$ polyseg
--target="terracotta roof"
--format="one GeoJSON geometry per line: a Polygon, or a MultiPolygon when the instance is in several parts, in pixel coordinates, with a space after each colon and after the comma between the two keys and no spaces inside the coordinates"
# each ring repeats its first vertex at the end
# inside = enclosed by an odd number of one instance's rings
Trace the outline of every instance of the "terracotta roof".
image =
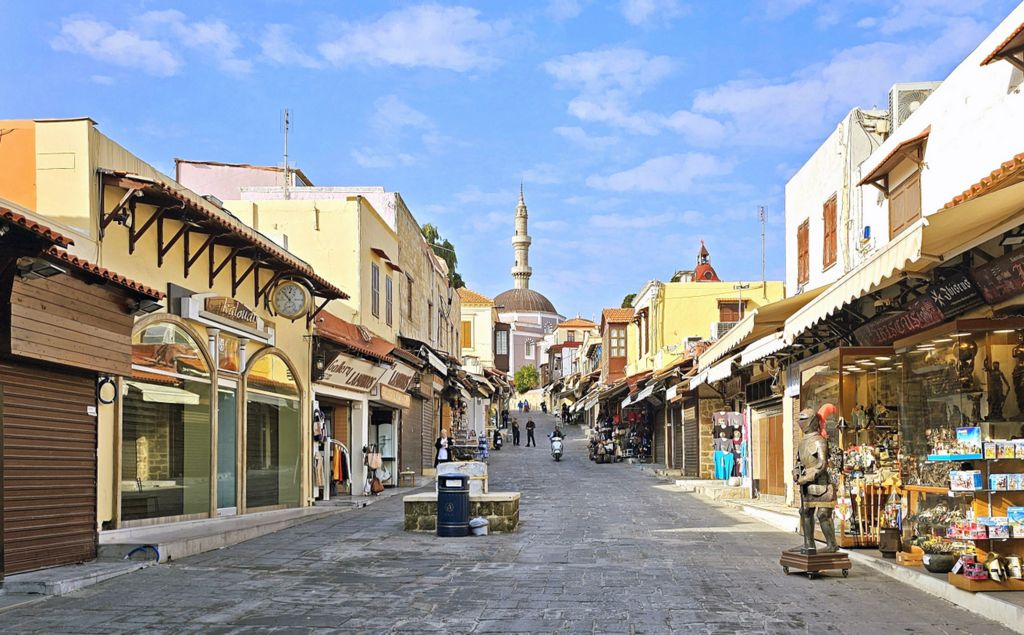
{"type": "Polygon", "coordinates": [[[165,212],[168,218],[176,218],[172,214],[192,214],[192,220],[197,215],[204,221],[216,226],[213,230],[227,230],[225,234],[217,241],[225,245],[230,241],[241,242],[243,247],[253,249],[276,260],[278,265],[289,269],[308,279],[313,284],[316,295],[332,299],[347,299],[349,295],[316,273],[312,267],[290,252],[282,248],[258,231],[248,226],[225,210],[189,190],[126,172],[106,170],[104,174],[107,184],[126,189],[137,189],[145,195],[160,199],[164,203],[171,201],[182,204],[165,212]]]}
{"type": "Polygon", "coordinates": [[[324,310],[315,320],[315,334],[334,343],[368,356],[387,363],[394,363],[395,359],[391,355],[395,347],[383,339],[373,334],[369,330],[342,319],[324,310]]]}
{"type": "Polygon", "coordinates": [[[602,310],[602,320],[611,323],[628,323],[632,318],[634,314],[634,309],[630,308],[607,308],[602,310]]]}
{"type": "Polygon", "coordinates": [[[930,125],[920,133],[897,144],[895,148],[872,170],[859,181],[858,185],[863,185],[871,183],[886,175],[902,160],[901,153],[910,148],[919,146],[927,140],[930,134],[930,125]]]}
{"type": "Polygon", "coordinates": [[[33,220],[4,206],[0,206],[0,218],[7,221],[15,224],[22,228],[31,232],[41,238],[61,247],[66,247],[74,244],[73,240],[39,222],[33,220]]]}
{"type": "Polygon", "coordinates": [[[626,377],[625,381],[629,387],[631,393],[635,392],[639,383],[652,375],[652,371],[642,371],[642,372],[626,377]]]}
{"type": "Polygon", "coordinates": [[[987,56],[980,64],[984,66],[1005,56],[1006,49],[1017,49],[1024,46],[1024,22],[1022,22],[1010,35],[987,56]]]}
{"type": "Polygon", "coordinates": [[[557,325],[560,328],[596,328],[596,324],[588,320],[576,317],[565,321],[557,325]]]}
{"type": "Polygon", "coordinates": [[[164,293],[135,281],[125,276],[118,274],[100,266],[70,254],[65,251],[54,246],[47,250],[47,255],[77,268],[81,270],[139,294],[147,296],[155,300],[161,300],[165,297],[164,293]]]}
{"type": "Polygon", "coordinates": [[[557,314],[555,307],[545,296],[531,289],[523,289],[515,288],[506,291],[495,297],[493,303],[502,311],[509,312],[518,311],[557,314]]]}
{"type": "Polygon", "coordinates": [[[998,169],[993,171],[987,176],[945,204],[942,209],[952,208],[967,201],[1002,188],[1024,179],[1024,153],[1015,155],[1010,161],[1002,163],[998,169]]]}
{"type": "Polygon", "coordinates": [[[495,303],[485,296],[464,287],[456,289],[463,305],[470,304],[491,306],[495,303]]]}
{"type": "Polygon", "coordinates": [[[427,364],[418,356],[400,347],[394,347],[390,354],[402,361],[417,368],[417,369],[422,368],[427,364]]]}

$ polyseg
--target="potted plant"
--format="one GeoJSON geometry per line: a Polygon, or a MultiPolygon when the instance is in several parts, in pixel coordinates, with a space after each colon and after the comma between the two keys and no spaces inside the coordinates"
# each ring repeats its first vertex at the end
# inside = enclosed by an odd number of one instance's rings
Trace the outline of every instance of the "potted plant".
{"type": "Polygon", "coordinates": [[[923,542],[920,546],[924,553],[922,559],[922,563],[929,572],[936,573],[947,573],[952,570],[959,556],[957,549],[954,545],[943,540],[937,540],[931,539],[923,542]]]}

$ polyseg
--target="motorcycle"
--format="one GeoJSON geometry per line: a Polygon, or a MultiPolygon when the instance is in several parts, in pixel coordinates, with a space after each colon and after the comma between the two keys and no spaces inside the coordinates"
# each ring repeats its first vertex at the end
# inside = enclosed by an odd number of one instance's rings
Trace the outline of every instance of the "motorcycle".
{"type": "Polygon", "coordinates": [[[555,461],[559,462],[563,453],[563,440],[561,436],[552,436],[550,442],[551,450],[551,454],[555,461]]]}
{"type": "Polygon", "coordinates": [[[496,430],[494,434],[493,441],[493,447],[495,451],[500,451],[503,445],[503,437],[500,432],[496,430]]]}

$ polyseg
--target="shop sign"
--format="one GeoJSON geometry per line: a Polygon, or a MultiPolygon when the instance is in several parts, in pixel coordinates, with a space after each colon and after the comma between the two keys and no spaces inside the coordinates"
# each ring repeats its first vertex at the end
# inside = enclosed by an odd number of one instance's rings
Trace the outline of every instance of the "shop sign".
{"type": "Polygon", "coordinates": [[[932,284],[925,293],[908,304],[904,312],[886,315],[857,329],[854,333],[858,343],[865,346],[877,346],[890,344],[895,341],[915,334],[942,323],[975,307],[981,303],[977,288],[965,274],[958,272],[938,283],[932,284]]]}
{"type": "Polygon", "coordinates": [[[407,392],[412,383],[416,371],[407,365],[400,363],[396,363],[393,368],[389,369],[383,377],[381,383],[386,384],[402,392],[407,392]]]}
{"type": "Polygon", "coordinates": [[[380,399],[384,401],[406,409],[411,407],[411,396],[386,384],[380,384],[380,399]]]}
{"type": "Polygon", "coordinates": [[[253,329],[257,328],[258,323],[256,313],[248,307],[234,298],[222,297],[217,296],[215,297],[206,297],[204,303],[204,309],[206,312],[253,329]]]}
{"type": "Polygon", "coordinates": [[[340,354],[325,368],[321,382],[362,392],[371,392],[387,369],[372,362],[344,354],[340,354]]]}
{"type": "Polygon", "coordinates": [[[895,341],[915,334],[942,323],[945,319],[941,310],[934,300],[927,294],[914,300],[907,305],[906,310],[897,314],[886,315],[870,322],[860,327],[853,332],[858,343],[863,346],[875,346],[888,345],[895,341]]]}
{"type": "Polygon", "coordinates": [[[989,304],[995,304],[1024,293],[1024,249],[1018,249],[1011,252],[973,269],[971,273],[973,279],[985,301],[989,304]]]}

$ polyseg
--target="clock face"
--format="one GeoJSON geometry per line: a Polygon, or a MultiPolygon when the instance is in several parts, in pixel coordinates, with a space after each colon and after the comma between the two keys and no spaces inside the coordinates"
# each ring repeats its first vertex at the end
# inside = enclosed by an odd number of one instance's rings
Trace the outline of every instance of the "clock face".
{"type": "Polygon", "coordinates": [[[308,295],[306,289],[297,283],[291,282],[285,282],[278,286],[275,290],[272,298],[274,307],[276,313],[285,317],[295,317],[302,314],[306,311],[308,295]]]}

